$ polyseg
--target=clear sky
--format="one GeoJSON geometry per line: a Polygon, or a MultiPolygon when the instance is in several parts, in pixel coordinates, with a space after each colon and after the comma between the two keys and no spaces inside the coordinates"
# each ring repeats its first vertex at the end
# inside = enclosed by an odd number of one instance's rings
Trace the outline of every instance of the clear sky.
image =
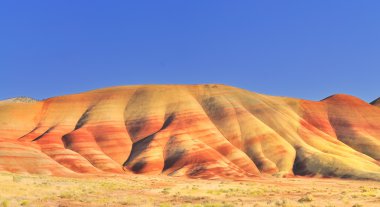
{"type": "Polygon", "coordinates": [[[145,84],[176,84],[221,83],[243,88],[260,93],[318,100],[335,93],[345,93],[357,96],[369,102],[380,96],[380,0],[342,0],[278,1],[203,0],[101,1],[68,0],[62,1],[0,1],[0,99],[18,96],[31,96],[39,99],[116,85],[145,84]]]}

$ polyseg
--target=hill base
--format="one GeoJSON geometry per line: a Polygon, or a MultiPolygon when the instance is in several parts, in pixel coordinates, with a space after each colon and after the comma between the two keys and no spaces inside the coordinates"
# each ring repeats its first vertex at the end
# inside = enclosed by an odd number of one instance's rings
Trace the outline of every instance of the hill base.
{"type": "Polygon", "coordinates": [[[376,206],[380,201],[380,182],[334,179],[308,178],[283,178],[259,179],[239,181],[206,180],[166,177],[168,176],[157,176],[135,175],[108,177],[68,178],[31,175],[23,175],[8,173],[0,173],[0,206],[70,206],[203,206],[320,206],[324,207],[341,206],[376,206]]]}

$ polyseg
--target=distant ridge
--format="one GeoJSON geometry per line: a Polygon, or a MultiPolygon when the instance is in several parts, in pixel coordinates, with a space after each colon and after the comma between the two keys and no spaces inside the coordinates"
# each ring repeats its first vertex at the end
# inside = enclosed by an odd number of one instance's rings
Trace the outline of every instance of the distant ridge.
{"type": "Polygon", "coordinates": [[[20,103],[33,103],[38,102],[38,100],[33,98],[24,96],[19,96],[21,97],[16,97],[8,99],[2,100],[0,102],[5,102],[20,103]]]}
{"type": "Polygon", "coordinates": [[[370,103],[370,104],[380,107],[380,97],[378,98],[370,103]]]}

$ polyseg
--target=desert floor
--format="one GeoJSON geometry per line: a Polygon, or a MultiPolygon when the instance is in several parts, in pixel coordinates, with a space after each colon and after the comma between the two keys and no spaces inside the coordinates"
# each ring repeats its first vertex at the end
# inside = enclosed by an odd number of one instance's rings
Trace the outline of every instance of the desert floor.
{"type": "Polygon", "coordinates": [[[81,206],[210,206],[317,206],[325,207],[340,206],[380,206],[380,182],[313,178],[281,178],[257,179],[246,181],[206,180],[178,178],[162,176],[131,175],[120,177],[65,178],[59,177],[32,175],[22,175],[7,173],[0,173],[0,207],[23,206],[58,206],[62,207],[81,206]]]}

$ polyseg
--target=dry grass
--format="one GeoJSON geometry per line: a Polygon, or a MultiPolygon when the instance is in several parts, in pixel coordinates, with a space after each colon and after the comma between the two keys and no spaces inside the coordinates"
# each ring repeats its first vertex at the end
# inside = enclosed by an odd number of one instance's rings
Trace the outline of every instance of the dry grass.
{"type": "Polygon", "coordinates": [[[293,206],[308,207],[319,206],[323,207],[344,206],[366,207],[377,206],[380,202],[380,183],[371,181],[360,181],[329,179],[299,178],[278,178],[244,181],[229,181],[189,179],[160,176],[143,176],[131,175],[120,177],[61,178],[57,177],[30,175],[18,175],[7,173],[0,173],[0,207],[23,206],[57,206],[61,207],[68,206],[157,206],[165,207],[176,206],[222,207],[239,206],[260,206],[289,207],[293,206]]]}

